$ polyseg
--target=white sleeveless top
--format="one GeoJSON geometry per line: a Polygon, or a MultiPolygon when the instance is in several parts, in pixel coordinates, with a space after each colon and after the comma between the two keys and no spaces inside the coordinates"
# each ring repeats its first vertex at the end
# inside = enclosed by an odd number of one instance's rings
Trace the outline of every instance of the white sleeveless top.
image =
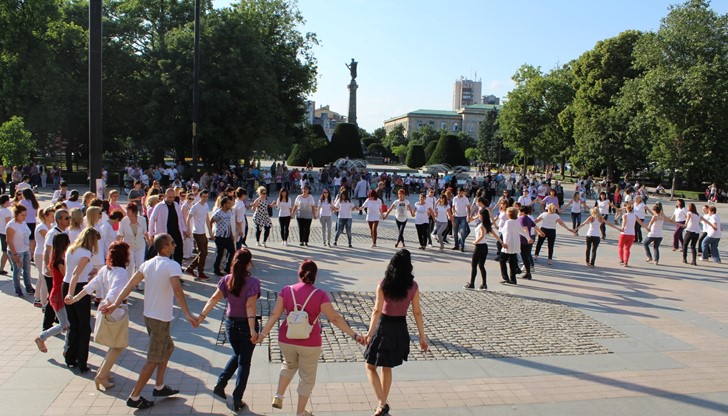
{"type": "Polygon", "coordinates": [[[627,213],[624,217],[624,230],[622,233],[626,235],[635,235],[635,230],[636,216],[632,213],[627,213]]]}

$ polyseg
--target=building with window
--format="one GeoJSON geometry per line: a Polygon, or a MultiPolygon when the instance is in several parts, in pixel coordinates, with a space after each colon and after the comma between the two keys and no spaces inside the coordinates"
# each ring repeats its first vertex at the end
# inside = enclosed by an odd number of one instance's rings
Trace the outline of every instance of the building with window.
{"type": "Polygon", "coordinates": [[[456,111],[440,110],[430,110],[422,109],[410,112],[406,114],[388,119],[384,121],[384,127],[387,133],[388,133],[398,125],[403,125],[405,137],[409,138],[411,133],[416,131],[421,127],[428,124],[433,130],[440,131],[445,130],[449,134],[457,134],[462,132],[477,140],[479,123],[484,119],[487,111],[500,109],[500,105],[478,104],[463,107],[456,111]]]}
{"type": "MultiPolygon", "coordinates": [[[[347,120],[345,116],[331,110],[328,104],[327,106],[322,106],[314,110],[310,110],[312,115],[310,119],[312,125],[321,125],[326,135],[330,141],[337,124],[342,123],[346,123],[347,120]]],[[[315,104],[312,100],[307,103],[307,109],[315,108],[315,104]]]]}
{"type": "Polygon", "coordinates": [[[478,81],[471,80],[461,77],[460,79],[455,81],[453,88],[453,98],[452,109],[456,111],[467,106],[473,105],[482,104],[482,97],[481,93],[482,87],[482,83],[479,79],[478,81]]]}

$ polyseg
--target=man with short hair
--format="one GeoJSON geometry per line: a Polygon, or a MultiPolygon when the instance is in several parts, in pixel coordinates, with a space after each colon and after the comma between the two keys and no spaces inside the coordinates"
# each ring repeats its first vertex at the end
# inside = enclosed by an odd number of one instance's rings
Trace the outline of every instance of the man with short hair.
{"type": "Polygon", "coordinates": [[[453,199],[452,203],[453,217],[453,233],[455,245],[452,249],[456,250],[460,249],[464,253],[465,241],[470,232],[467,219],[469,215],[470,202],[465,193],[465,189],[461,186],[458,190],[458,194],[453,199]]]}
{"type": "Polygon", "coordinates": [[[230,272],[231,265],[233,256],[235,252],[235,246],[233,242],[233,224],[234,220],[232,211],[233,201],[229,196],[223,196],[220,200],[220,204],[221,208],[215,212],[210,221],[210,223],[215,225],[214,241],[216,246],[216,256],[214,264],[214,273],[220,277],[230,272]],[[227,258],[224,274],[220,269],[223,252],[227,252],[227,258]]]}
{"type": "MultiPolygon", "coordinates": [[[[366,200],[368,195],[369,187],[367,180],[362,176],[356,184],[354,191],[354,193],[359,202],[359,206],[362,206],[366,200]]],[[[363,210],[360,210],[358,214],[363,215],[363,210]]]]}
{"type": "Polygon", "coordinates": [[[174,299],[176,298],[187,320],[196,328],[198,325],[197,318],[190,314],[181,284],[182,271],[180,265],[169,258],[175,250],[175,241],[169,234],[161,233],[155,237],[153,244],[158,255],[143,263],[112,304],[100,306],[99,311],[107,316],[117,309],[138,284],[145,280],[144,305],[144,317],[147,330],[150,337],[146,361],[140,372],[139,377],[127,401],[127,406],[140,409],[150,408],[155,404],[141,396],[141,391],[156,370],[156,381],[153,393],[153,397],[168,397],[180,392],[164,384],[164,378],[169,360],[174,349],[174,345],[170,332],[170,327],[174,312],[174,299]]]}
{"type": "Polygon", "coordinates": [[[248,231],[248,225],[246,215],[247,208],[246,203],[247,192],[242,188],[240,187],[236,189],[235,194],[236,200],[233,207],[233,218],[234,216],[233,232],[236,250],[244,246],[247,247],[246,243],[246,239],[248,231]]]}
{"type": "Polygon", "coordinates": [[[183,233],[189,237],[191,234],[186,227],[179,203],[175,202],[176,195],[173,188],[167,188],[164,201],[157,204],[149,217],[149,235],[153,237],[158,234],[168,233],[174,240],[176,244],[176,248],[173,253],[173,257],[181,266],[183,259],[183,241],[182,237],[183,233]]]}
{"type": "Polygon", "coordinates": [[[191,230],[193,238],[197,247],[198,251],[197,255],[186,269],[185,272],[191,275],[195,275],[194,269],[198,268],[197,281],[205,281],[210,278],[204,274],[205,263],[208,253],[208,240],[206,232],[206,226],[212,238],[212,228],[209,216],[209,209],[207,205],[209,197],[209,191],[205,189],[199,192],[199,201],[193,204],[189,213],[186,226],[188,230],[191,230]]]}

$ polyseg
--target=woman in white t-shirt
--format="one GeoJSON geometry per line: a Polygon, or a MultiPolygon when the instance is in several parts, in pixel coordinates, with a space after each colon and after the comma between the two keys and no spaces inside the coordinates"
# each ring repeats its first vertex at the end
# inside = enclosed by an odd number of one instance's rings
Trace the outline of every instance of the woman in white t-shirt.
{"type": "Polygon", "coordinates": [[[430,208],[428,213],[436,220],[436,233],[437,239],[440,245],[440,251],[444,251],[444,245],[445,233],[448,225],[451,219],[451,210],[447,199],[447,195],[443,191],[440,196],[435,205],[434,209],[430,208]]]}
{"type": "Polygon", "coordinates": [[[419,249],[425,250],[428,242],[428,233],[430,216],[428,212],[428,204],[424,193],[419,194],[419,200],[414,205],[413,212],[414,210],[414,222],[418,235],[419,249]]]}
{"type": "MultiPolygon", "coordinates": [[[[647,207],[643,199],[640,195],[636,195],[634,201],[633,209],[635,216],[644,222],[646,217],[646,212],[648,212],[652,215],[654,215],[652,211],[647,207]]],[[[640,243],[643,241],[642,231],[641,228],[640,223],[635,223],[635,242],[640,243]]]]}
{"type": "Polygon", "coordinates": [[[382,213],[381,209],[384,204],[375,190],[370,190],[367,198],[359,209],[366,209],[366,220],[368,224],[372,243],[370,247],[374,248],[378,246],[376,244],[377,240],[377,230],[379,221],[382,219],[382,213]]]}
{"type": "Polygon", "coordinates": [[[324,246],[331,246],[332,213],[333,213],[330,193],[328,189],[324,188],[318,202],[317,208],[320,222],[322,227],[322,237],[324,246]]]}
{"type": "Polygon", "coordinates": [[[66,309],[70,326],[66,336],[67,346],[65,356],[65,363],[70,368],[78,368],[81,373],[89,371],[87,364],[90,338],[90,315],[91,301],[89,297],[85,297],[73,304],[67,303],[72,301],[74,296],[81,292],[89,281],[97,272],[92,263],[92,258],[99,252],[99,242],[101,235],[96,229],[89,227],[83,230],[79,236],[67,250],[65,259],[66,273],[63,280],[62,289],[62,294],[67,305],[66,309]]]}
{"type": "Polygon", "coordinates": [[[628,264],[631,252],[631,247],[635,240],[635,224],[639,223],[639,224],[647,229],[649,233],[650,229],[633,213],[633,204],[630,202],[625,205],[626,212],[622,216],[622,226],[618,242],[618,251],[621,267],[628,267],[628,264]]]}
{"type": "Polygon", "coordinates": [[[308,246],[311,224],[312,220],[317,218],[316,203],[312,195],[310,195],[310,186],[306,185],[302,189],[302,194],[297,197],[291,212],[291,216],[297,215],[297,220],[299,228],[300,246],[308,246]]]}
{"type": "Polygon", "coordinates": [[[281,189],[279,193],[278,199],[271,204],[272,207],[277,208],[278,212],[278,216],[282,245],[287,247],[290,230],[291,212],[291,203],[287,189],[281,189]]]}
{"type": "Polygon", "coordinates": [[[581,215],[582,211],[582,207],[588,211],[589,209],[585,202],[585,200],[581,199],[581,196],[579,192],[575,192],[571,201],[568,202],[563,208],[565,211],[567,207],[571,207],[572,229],[577,230],[582,222],[581,215]]]}
{"type": "Polygon", "coordinates": [[[395,246],[396,249],[401,241],[403,247],[406,247],[404,239],[404,232],[409,214],[414,217],[415,213],[411,206],[409,201],[405,199],[405,189],[398,189],[398,198],[393,202],[383,218],[384,220],[388,217],[392,210],[396,210],[395,215],[395,219],[398,230],[398,236],[395,246]]]}
{"type": "Polygon", "coordinates": [[[687,210],[683,199],[678,199],[673,214],[670,218],[672,220],[676,223],[675,231],[673,235],[673,251],[678,251],[683,243],[683,227],[676,226],[679,224],[684,225],[687,218],[687,210]]]}
{"type": "Polygon", "coordinates": [[[147,231],[147,222],[145,218],[139,214],[139,206],[134,203],[129,203],[126,208],[127,216],[121,220],[118,233],[117,240],[125,242],[129,245],[129,263],[127,268],[129,280],[144,261],[147,247],[151,245],[152,241],[147,231]]]}
{"type": "Polygon", "coordinates": [[[558,224],[570,232],[575,233],[575,231],[567,226],[556,211],[557,209],[556,205],[552,204],[548,204],[545,212],[539,215],[535,221],[536,224],[543,222],[541,229],[546,236],[539,236],[536,247],[534,258],[535,261],[538,261],[538,256],[544,241],[547,240],[548,256],[548,260],[547,264],[551,265],[553,261],[553,256],[556,234],[556,225],[558,224]]]}
{"type": "Polygon", "coordinates": [[[619,228],[609,222],[601,215],[600,208],[597,206],[591,209],[590,216],[574,231],[578,231],[582,227],[589,225],[586,236],[586,264],[590,267],[594,267],[598,247],[601,241],[600,236],[602,227],[606,227],[607,225],[619,231],[619,228]]]}
{"type": "Polygon", "coordinates": [[[8,194],[0,195],[0,247],[2,251],[0,263],[0,275],[7,275],[7,271],[5,269],[5,265],[9,260],[7,242],[6,227],[8,223],[12,218],[12,214],[9,208],[10,204],[10,198],[8,194]]]}
{"type": "Polygon", "coordinates": [[[28,212],[23,205],[17,204],[13,206],[13,219],[8,222],[6,226],[6,231],[8,247],[8,251],[13,269],[13,281],[15,292],[18,297],[22,297],[23,293],[20,284],[20,276],[22,272],[24,285],[28,294],[34,294],[35,290],[32,285],[31,281],[30,258],[30,236],[32,232],[25,222],[28,212]]]}
{"type": "Polygon", "coordinates": [[[716,206],[712,205],[709,208],[709,217],[707,220],[710,226],[706,226],[707,235],[702,244],[702,260],[707,262],[709,252],[715,263],[721,263],[718,247],[718,244],[722,235],[720,218],[718,216],[716,206]]]}
{"type": "Polygon", "coordinates": [[[696,266],[697,253],[696,246],[701,230],[701,223],[704,223],[711,228],[715,227],[715,226],[697,213],[697,209],[694,203],[690,203],[688,207],[688,212],[686,216],[685,229],[686,229],[683,247],[683,263],[687,263],[687,259],[688,245],[692,253],[692,260],[690,264],[696,266]]]}
{"type": "Polygon", "coordinates": [[[337,247],[338,238],[345,229],[348,239],[348,247],[352,248],[352,236],[351,232],[352,220],[352,211],[358,210],[351,201],[348,193],[345,189],[341,189],[339,194],[336,199],[333,206],[333,210],[338,213],[338,224],[333,245],[337,247]]]}
{"type": "MultiPolygon", "coordinates": [[[[663,228],[664,222],[675,222],[663,214],[662,205],[658,203],[652,207],[653,215],[648,225],[649,231],[646,238],[643,243],[647,259],[645,261],[650,262],[654,260],[650,249],[650,245],[652,245],[654,249],[654,259],[655,265],[659,265],[660,256],[659,247],[663,239],[663,228]]],[[[683,227],[685,225],[676,225],[679,227],[683,227]]]]}
{"type": "MultiPolygon", "coordinates": [[[[616,210],[616,208],[613,203],[609,200],[606,192],[602,191],[599,195],[598,199],[595,203],[595,206],[599,208],[599,213],[603,220],[607,221],[610,213],[610,209],[613,208],[616,210]]],[[[600,223],[601,238],[606,240],[606,223],[600,223]]]]}

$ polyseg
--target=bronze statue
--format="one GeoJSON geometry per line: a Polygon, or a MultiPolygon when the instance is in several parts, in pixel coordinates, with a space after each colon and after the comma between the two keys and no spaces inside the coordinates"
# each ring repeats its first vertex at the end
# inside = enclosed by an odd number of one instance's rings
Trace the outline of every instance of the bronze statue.
{"type": "Polygon", "coordinates": [[[352,57],[351,63],[349,64],[345,64],[346,66],[350,71],[351,77],[353,81],[357,76],[357,66],[358,62],[356,62],[352,57]]]}

